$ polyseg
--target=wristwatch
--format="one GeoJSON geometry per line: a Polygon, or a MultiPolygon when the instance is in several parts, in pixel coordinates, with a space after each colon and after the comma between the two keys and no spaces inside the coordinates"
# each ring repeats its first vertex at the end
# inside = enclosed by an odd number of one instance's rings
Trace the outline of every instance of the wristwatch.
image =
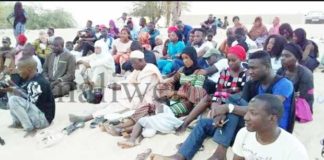
{"type": "Polygon", "coordinates": [[[234,105],[232,104],[230,104],[228,105],[229,113],[232,113],[234,109],[234,105]]]}

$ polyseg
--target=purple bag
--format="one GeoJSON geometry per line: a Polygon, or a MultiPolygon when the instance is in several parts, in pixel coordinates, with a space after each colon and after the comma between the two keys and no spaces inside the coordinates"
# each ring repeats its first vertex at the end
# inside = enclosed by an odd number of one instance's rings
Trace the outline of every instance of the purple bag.
{"type": "Polygon", "coordinates": [[[296,98],[295,104],[296,106],[296,116],[297,120],[301,123],[304,123],[309,122],[313,120],[312,115],[309,104],[308,103],[304,98],[296,98]]]}

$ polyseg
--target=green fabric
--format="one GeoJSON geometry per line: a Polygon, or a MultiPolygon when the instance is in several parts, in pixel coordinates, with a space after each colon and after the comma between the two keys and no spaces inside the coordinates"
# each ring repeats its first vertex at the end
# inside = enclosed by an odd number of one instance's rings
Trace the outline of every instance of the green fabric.
{"type": "Polygon", "coordinates": [[[181,115],[185,115],[184,114],[188,113],[188,111],[184,104],[180,102],[173,104],[170,106],[170,108],[177,118],[178,117],[181,115]]]}
{"type": "Polygon", "coordinates": [[[180,84],[182,85],[187,82],[190,82],[191,85],[195,87],[199,87],[202,88],[205,80],[205,76],[204,75],[200,75],[194,74],[188,75],[188,76],[183,73],[180,73],[180,84]]]}

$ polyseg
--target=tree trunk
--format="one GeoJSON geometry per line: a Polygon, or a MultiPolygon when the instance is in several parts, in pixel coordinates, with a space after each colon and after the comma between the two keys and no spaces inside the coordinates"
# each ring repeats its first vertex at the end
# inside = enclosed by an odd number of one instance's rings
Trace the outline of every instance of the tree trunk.
{"type": "Polygon", "coordinates": [[[166,26],[167,28],[170,24],[171,14],[171,8],[172,2],[171,1],[167,1],[166,4],[166,26]]]}
{"type": "Polygon", "coordinates": [[[172,23],[173,27],[175,25],[177,20],[179,20],[179,18],[181,14],[181,8],[180,3],[181,2],[178,1],[174,2],[174,4],[172,10],[172,23]]]}

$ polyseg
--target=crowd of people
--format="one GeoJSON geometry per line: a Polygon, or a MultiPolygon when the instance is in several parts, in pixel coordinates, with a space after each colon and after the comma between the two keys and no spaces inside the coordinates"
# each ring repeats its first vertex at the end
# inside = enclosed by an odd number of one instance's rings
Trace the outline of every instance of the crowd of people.
{"type": "Polygon", "coordinates": [[[139,29],[125,12],[116,22],[110,19],[108,27],[102,24],[93,26],[92,21],[88,20],[85,28],[77,32],[73,41],[65,41],[62,37],[55,35],[54,28],[48,28],[47,33],[41,31],[38,38],[32,43],[27,43],[27,38],[24,34],[25,13],[18,1],[15,7],[15,12],[9,17],[15,17],[14,30],[17,43],[13,46],[9,37],[3,37],[0,52],[0,68],[2,81],[1,88],[0,108],[9,109],[13,120],[11,128],[23,128],[26,132],[26,136],[34,135],[38,129],[43,129],[50,125],[55,117],[55,99],[67,95],[73,90],[80,89],[88,103],[100,104],[109,91],[118,92],[117,101],[112,102],[88,115],[81,116],[70,113],[69,120],[75,125],[92,120],[91,127],[99,126],[101,130],[115,136],[122,136],[126,139],[117,143],[122,148],[130,148],[140,144],[136,140],[151,137],[159,133],[183,133],[191,125],[195,124],[190,134],[183,143],[178,145],[178,152],[170,157],[154,154],[149,150],[139,155],[137,159],[144,159],[151,155],[152,160],[163,159],[188,160],[193,158],[203,145],[204,139],[211,137],[218,145],[210,160],[226,160],[227,149],[232,146],[235,160],[250,159],[284,159],[291,160],[300,159],[307,160],[308,156],[305,148],[297,138],[292,135],[295,121],[308,122],[312,120],[314,97],[314,87],[313,72],[319,64],[317,60],[319,53],[317,44],[307,38],[305,30],[301,28],[293,29],[289,23],[281,23],[279,17],[274,17],[273,26],[268,30],[260,16],[256,17],[252,28],[248,30],[236,15],[232,20],[234,25],[230,27],[226,16],[223,22],[212,15],[196,29],[180,20],[166,30],[168,35],[166,40],[162,38],[154,22],[147,23],[144,17],[139,20],[139,29]],[[226,37],[219,46],[212,37],[217,36],[217,29],[226,29],[226,37]],[[127,77],[119,83],[111,83],[117,75],[127,77]],[[112,106],[121,108],[116,114],[110,112],[112,106]],[[136,94],[129,100],[129,93],[139,92],[145,95],[136,94]]]}

